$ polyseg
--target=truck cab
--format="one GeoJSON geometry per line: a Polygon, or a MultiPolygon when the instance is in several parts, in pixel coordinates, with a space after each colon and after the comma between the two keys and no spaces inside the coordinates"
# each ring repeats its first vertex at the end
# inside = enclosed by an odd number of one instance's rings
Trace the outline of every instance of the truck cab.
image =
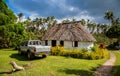
{"type": "Polygon", "coordinates": [[[39,40],[29,40],[27,41],[26,41],[22,44],[20,45],[18,53],[21,55],[24,53],[26,53],[28,58],[29,59],[33,59],[35,57],[39,57],[40,56],[45,57],[50,54],[50,50],[51,46],[43,46],[41,41],[39,40]]]}

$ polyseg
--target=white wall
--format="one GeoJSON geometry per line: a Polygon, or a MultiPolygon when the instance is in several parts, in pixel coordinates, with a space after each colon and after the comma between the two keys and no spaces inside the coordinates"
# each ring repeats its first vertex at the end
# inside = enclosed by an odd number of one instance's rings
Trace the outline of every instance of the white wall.
{"type": "Polygon", "coordinates": [[[48,41],[48,45],[51,46],[51,41],[48,41]]]}
{"type": "MultiPolygon", "coordinates": [[[[78,47],[73,47],[73,42],[71,41],[64,41],[64,45],[65,47],[70,49],[74,48],[79,49],[86,48],[90,49],[89,48],[94,46],[93,42],[78,42],[78,47]]],[[[48,41],[48,45],[51,46],[51,41],[48,41]]],[[[59,42],[58,40],[56,45],[60,45],[60,40],[59,42]]],[[[45,41],[43,41],[43,45],[45,45],[45,41]]]]}
{"type": "Polygon", "coordinates": [[[72,49],[73,48],[80,49],[84,48],[88,48],[88,49],[94,46],[93,42],[78,42],[78,47],[73,47],[73,42],[69,41],[64,41],[64,46],[66,46],[68,48],[72,49]]]}
{"type": "Polygon", "coordinates": [[[76,48],[80,49],[84,48],[88,48],[88,49],[94,46],[93,42],[78,42],[78,47],[76,48]]]}
{"type": "Polygon", "coordinates": [[[45,41],[41,41],[43,46],[44,44],[45,46],[45,41]]]}
{"type": "Polygon", "coordinates": [[[71,48],[69,49],[73,48],[73,44],[72,41],[64,41],[64,46],[67,48],[71,48]]]}

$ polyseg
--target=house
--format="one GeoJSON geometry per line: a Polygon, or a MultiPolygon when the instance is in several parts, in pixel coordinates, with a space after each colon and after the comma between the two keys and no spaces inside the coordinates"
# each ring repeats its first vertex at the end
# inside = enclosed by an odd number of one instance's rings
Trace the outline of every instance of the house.
{"type": "Polygon", "coordinates": [[[52,27],[46,31],[45,35],[42,37],[43,45],[55,46],[58,45],[65,46],[67,48],[78,48],[76,49],[88,48],[93,47],[93,42],[94,44],[95,38],[88,32],[89,31],[85,29],[83,25],[82,25],[80,21],[76,21],[76,22],[63,23],[57,24],[52,27]]]}

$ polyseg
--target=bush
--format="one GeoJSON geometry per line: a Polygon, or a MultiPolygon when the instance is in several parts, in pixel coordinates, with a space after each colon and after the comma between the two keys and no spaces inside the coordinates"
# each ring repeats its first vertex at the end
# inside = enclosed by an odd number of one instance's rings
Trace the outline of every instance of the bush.
{"type": "Polygon", "coordinates": [[[69,50],[64,47],[63,47],[55,46],[57,47],[52,47],[51,50],[51,55],[59,56],[63,56],[77,58],[85,59],[89,59],[93,60],[100,59],[104,58],[108,53],[109,52],[105,49],[97,47],[99,46],[94,46],[91,50],[91,51],[86,50],[88,49],[84,49],[80,50],[76,49],[69,50]]]}
{"type": "Polygon", "coordinates": [[[91,49],[93,50],[90,54],[90,59],[93,59],[91,60],[96,59],[101,59],[105,57],[108,53],[109,52],[105,49],[97,47],[99,46],[95,46],[91,49]]]}
{"type": "Polygon", "coordinates": [[[108,49],[113,50],[119,50],[120,48],[120,42],[118,41],[115,42],[107,46],[108,49]]]}

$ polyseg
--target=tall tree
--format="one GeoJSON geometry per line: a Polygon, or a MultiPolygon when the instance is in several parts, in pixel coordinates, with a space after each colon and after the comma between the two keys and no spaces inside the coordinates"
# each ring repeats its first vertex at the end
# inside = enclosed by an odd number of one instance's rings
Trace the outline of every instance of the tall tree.
{"type": "Polygon", "coordinates": [[[0,13],[0,25],[5,25],[9,23],[10,23],[10,18],[6,15],[4,13],[0,13]]]}
{"type": "Polygon", "coordinates": [[[6,25],[8,23],[12,23],[16,22],[16,18],[17,19],[12,10],[10,10],[5,2],[5,0],[0,0],[0,16],[1,18],[0,19],[2,23],[3,24],[0,24],[1,25],[6,25]]]}
{"type": "Polygon", "coordinates": [[[23,17],[23,13],[20,13],[18,14],[19,22],[21,22],[23,17]]]}
{"type": "Polygon", "coordinates": [[[101,29],[101,33],[105,34],[108,30],[109,29],[109,25],[103,24],[102,24],[100,28],[101,29]]]}
{"type": "Polygon", "coordinates": [[[61,21],[63,22],[61,23],[67,23],[71,21],[69,19],[65,19],[61,21]]]}
{"type": "Polygon", "coordinates": [[[0,12],[4,13],[5,11],[8,7],[4,0],[0,0],[0,12]]]}
{"type": "Polygon", "coordinates": [[[118,38],[120,42],[120,24],[115,24],[117,25],[112,25],[108,30],[106,33],[106,37],[107,36],[110,38],[118,38]]]}
{"type": "Polygon", "coordinates": [[[30,21],[31,21],[31,19],[28,15],[27,20],[30,21]]]}
{"type": "Polygon", "coordinates": [[[74,18],[72,18],[73,23],[75,21],[77,20],[74,18]]]}
{"type": "Polygon", "coordinates": [[[114,13],[112,11],[108,11],[106,12],[105,13],[104,19],[105,18],[107,20],[111,21],[112,24],[114,21],[114,13]]]}
{"type": "Polygon", "coordinates": [[[81,23],[84,27],[86,23],[86,22],[83,18],[81,21],[81,23]]]}

